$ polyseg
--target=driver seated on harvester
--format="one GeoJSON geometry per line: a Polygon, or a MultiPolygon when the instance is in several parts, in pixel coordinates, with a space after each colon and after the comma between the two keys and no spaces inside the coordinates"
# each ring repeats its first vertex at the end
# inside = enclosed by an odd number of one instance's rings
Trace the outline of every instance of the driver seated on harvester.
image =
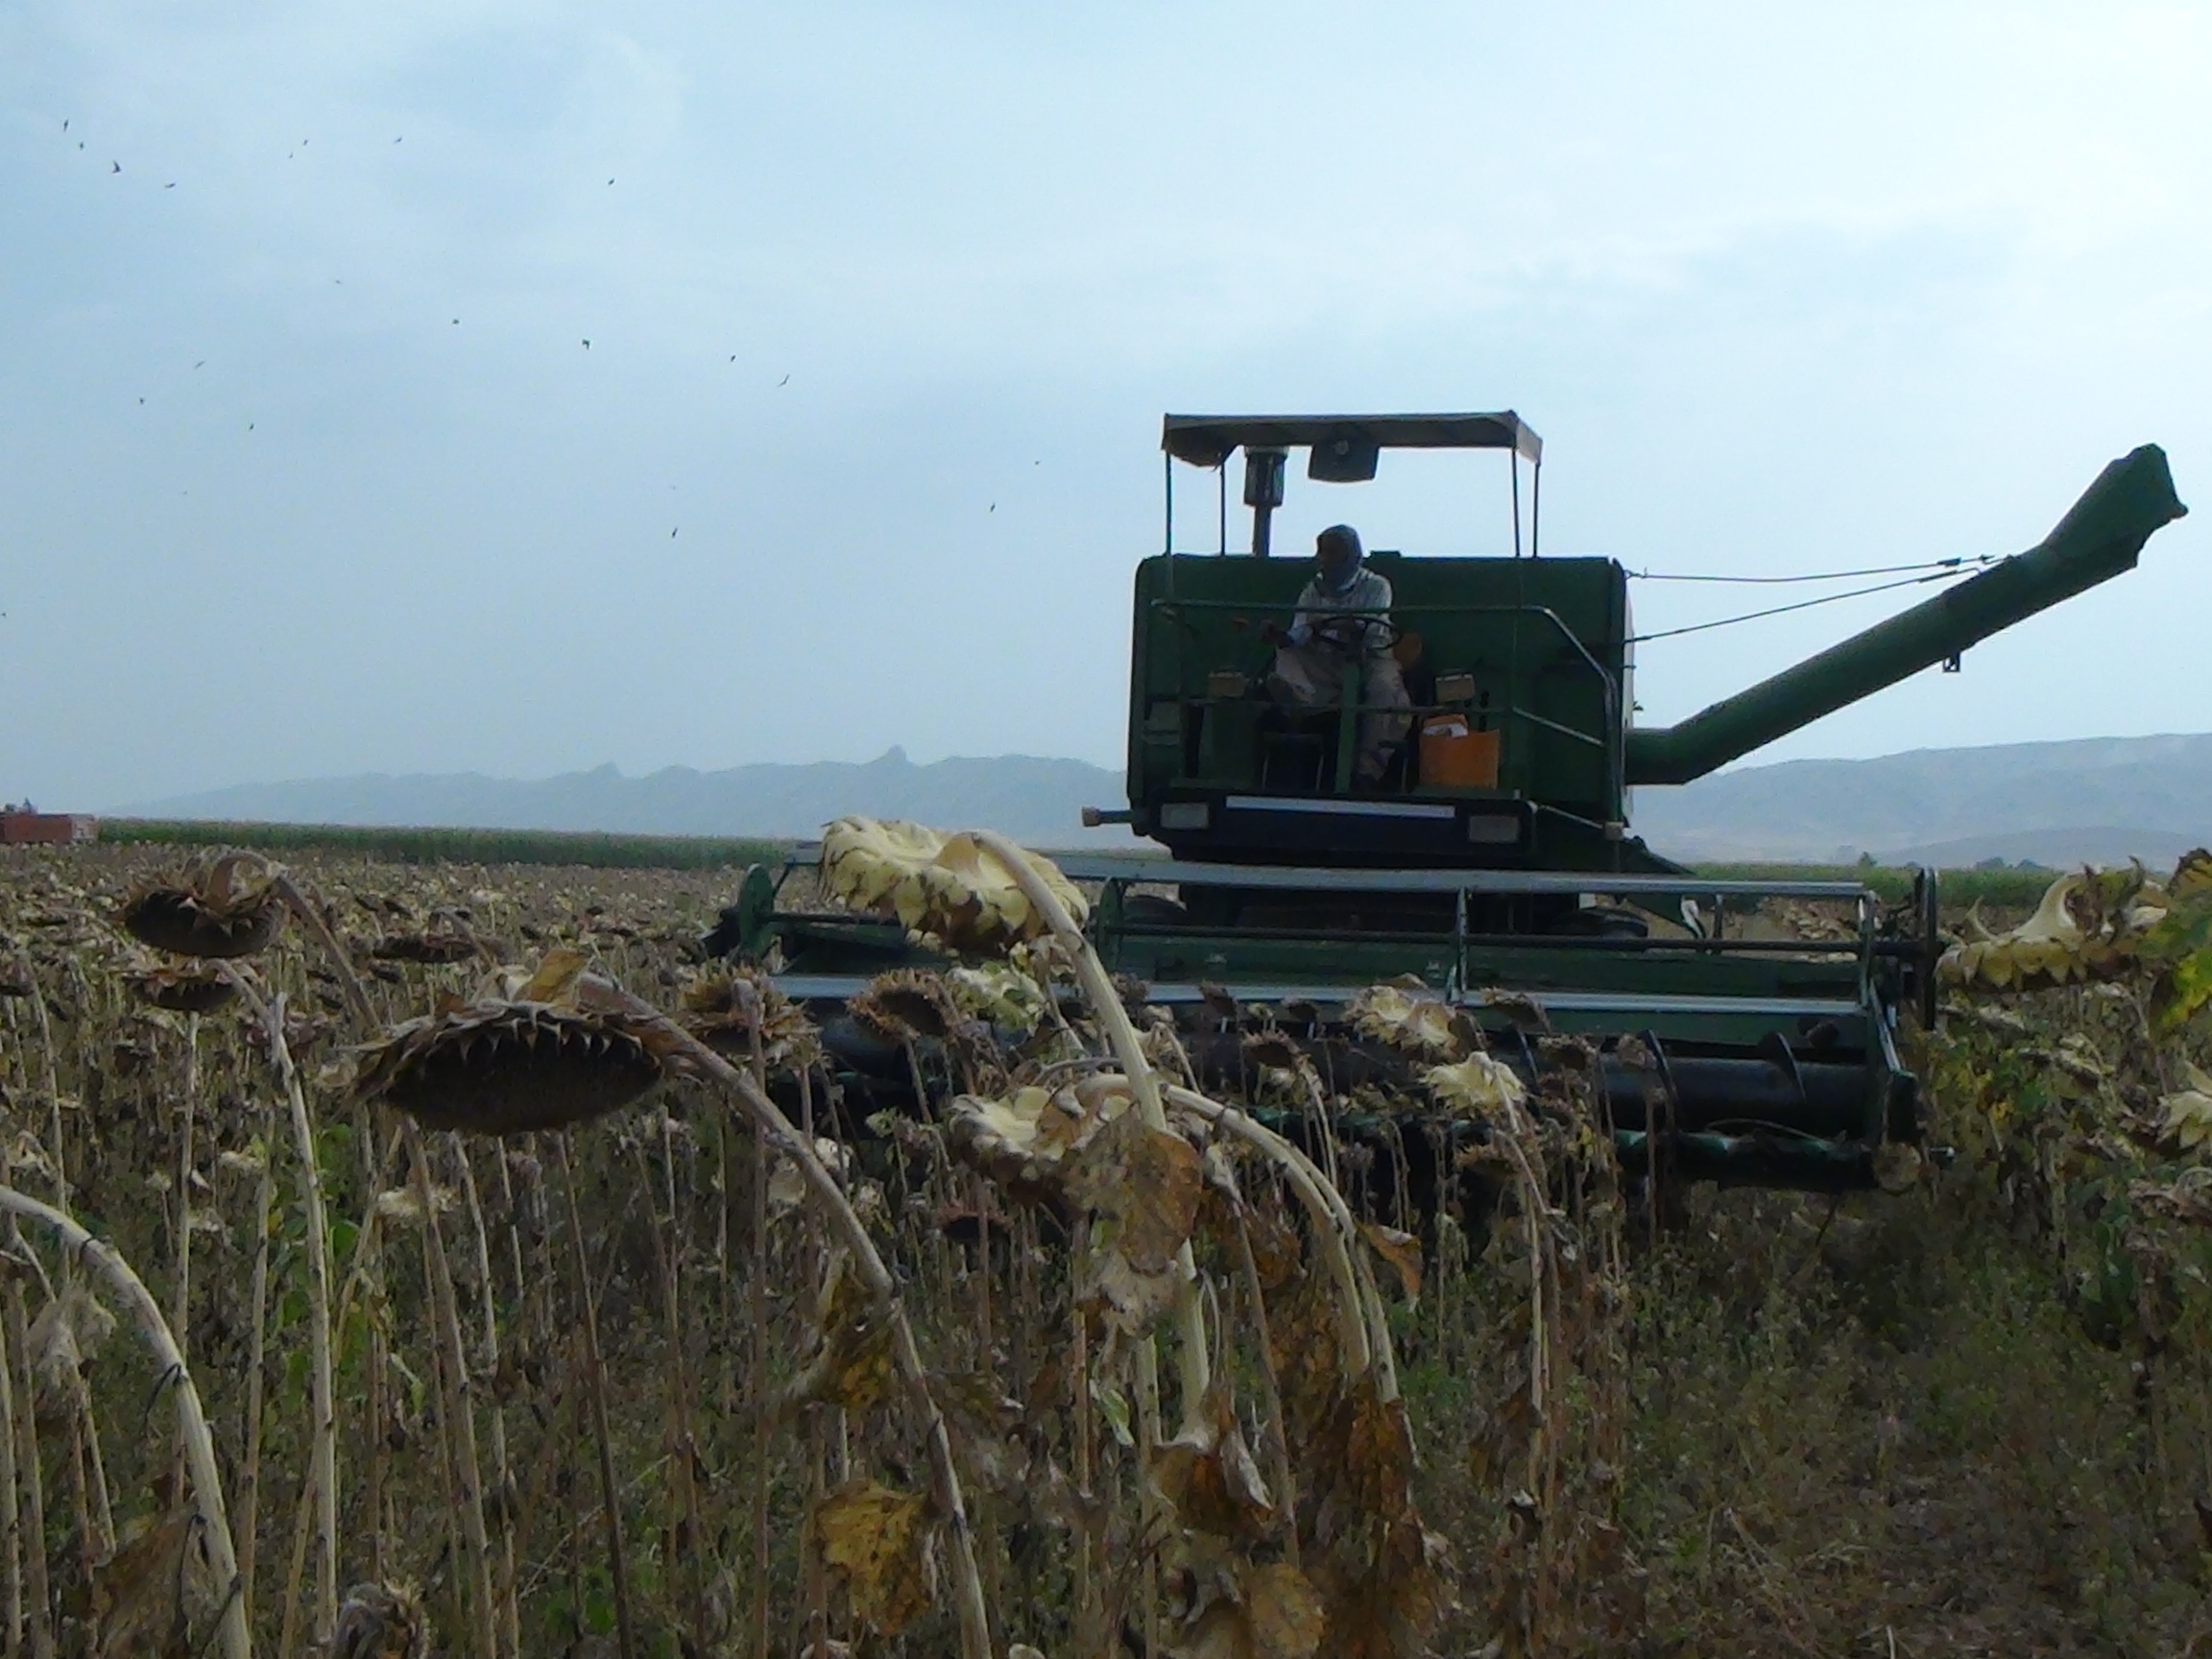
{"type": "Polygon", "coordinates": [[[1357,660],[1361,669],[1359,745],[1355,775],[1367,785],[1380,781],[1410,725],[1410,700],[1392,645],[1395,633],[1387,615],[1394,597],[1389,580],[1364,565],[1360,538],[1352,526],[1339,524],[1321,531],[1316,539],[1317,571],[1300,594],[1290,628],[1270,621],[1262,626],[1262,637],[1278,647],[1266,688],[1279,704],[1295,709],[1325,709],[1339,706],[1347,668],[1357,660]]]}

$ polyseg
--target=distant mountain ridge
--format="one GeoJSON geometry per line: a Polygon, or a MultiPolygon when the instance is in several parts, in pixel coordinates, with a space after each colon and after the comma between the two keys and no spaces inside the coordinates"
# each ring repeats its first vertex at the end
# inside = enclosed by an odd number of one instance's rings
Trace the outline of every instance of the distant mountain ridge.
{"type": "Polygon", "coordinates": [[[1867,851],[1884,862],[1926,861],[1956,866],[1996,857],[2059,866],[2079,862],[2169,861],[2182,850],[2212,841],[2212,734],[2174,734],[1915,751],[1864,760],[1794,760],[1726,772],[1677,789],[1639,789],[1633,804],[1634,829],[1656,850],[1672,857],[1698,859],[1764,858],[1827,861],[1867,851]]]}
{"type": "Polygon", "coordinates": [[[228,787],[118,808],[117,815],[238,821],[438,828],[475,828],[705,835],[812,836],[828,822],[848,812],[993,830],[1046,846],[1084,845],[1104,833],[1080,828],[1082,806],[1122,805],[1121,774],[1078,760],[1015,756],[914,763],[897,747],[871,762],[762,763],[709,772],[675,766],[632,779],[613,765],[524,782],[475,774],[354,776],[228,787]]]}
{"type": "MultiPolygon", "coordinates": [[[[2187,847],[2212,843],[2212,733],[1925,750],[1864,760],[1798,760],[1733,770],[1680,788],[1636,791],[1632,829],[1662,855],[1690,860],[1847,861],[1865,851],[1885,862],[1977,863],[1992,857],[2059,866],[2088,861],[2167,863],[2187,847]]],[[[914,763],[896,747],[873,761],[750,765],[709,773],[676,766],[633,779],[610,766],[524,782],[472,774],[356,777],[242,785],[121,807],[120,814],[222,820],[714,835],[810,836],[831,818],[851,812],[995,829],[1046,848],[1127,840],[1126,830],[1083,831],[1080,808],[1123,803],[1121,775],[1079,760],[1015,756],[914,763]]]]}

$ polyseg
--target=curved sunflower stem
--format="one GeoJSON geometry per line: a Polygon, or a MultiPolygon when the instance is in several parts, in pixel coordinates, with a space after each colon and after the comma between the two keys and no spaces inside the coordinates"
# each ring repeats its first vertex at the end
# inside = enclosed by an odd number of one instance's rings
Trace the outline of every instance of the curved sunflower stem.
{"type": "Polygon", "coordinates": [[[73,1217],[10,1188],[0,1186],[0,1212],[36,1222],[58,1234],[72,1258],[100,1277],[128,1311],[173,1388],[193,1492],[213,1579],[225,1592],[218,1631],[225,1659],[251,1659],[251,1638],[238,1587],[235,1551],[227,1516],[214,1445],[196,1387],[158,1304],[124,1258],[113,1247],[93,1237],[73,1217]]]}
{"type": "MultiPolygon", "coordinates": [[[[1095,951],[1056,893],[1012,841],[993,831],[976,830],[974,839],[1005,869],[1072,960],[1081,986],[1131,1086],[1136,1104],[1148,1127],[1165,1133],[1167,1125],[1159,1081],[1144,1052],[1133,1022],[1095,951]]],[[[1211,1352],[1203,1308],[1198,1298],[1193,1252],[1187,1240],[1176,1253],[1178,1283],[1173,1315],[1177,1328],[1182,1428],[1189,1432],[1203,1424],[1204,1403],[1211,1385],[1211,1352]]]]}
{"type": "Polygon", "coordinates": [[[892,1339],[892,1358],[908,1394],[910,1407],[924,1424],[936,1506],[944,1521],[961,1634],[961,1659],[993,1659],[988,1610],[974,1547],[973,1531],[952,1455],[950,1434],[896,1285],[858,1214],[807,1137],[803,1136],[755,1080],[647,1003],[610,982],[594,981],[592,992],[633,1018],[654,1026],[665,1044],[685,1065],[712,1078],[732,1094],[772,1148],[792,1160],[811,1194],[853,1259],[875,1303],[883,1310],[892,1339]]]}
{"type": "Polygon", "coordinates": [[[1317,1241],[1339,1296],[1341,1335],[1355,1374],[1372,1365],[1376,1371],[1378,1396],[1387,1404],[1400,1396],[1385,1313],[1372,1281],[1360,1265],[1358,1227],[1341,1194],[1300,1148],[1244,1114],[1190,1090],[1171,1085],[1166,1092],[1171,1103],[1258,1149],[1281,1169],[1315,1224],[1317,1241]]]}

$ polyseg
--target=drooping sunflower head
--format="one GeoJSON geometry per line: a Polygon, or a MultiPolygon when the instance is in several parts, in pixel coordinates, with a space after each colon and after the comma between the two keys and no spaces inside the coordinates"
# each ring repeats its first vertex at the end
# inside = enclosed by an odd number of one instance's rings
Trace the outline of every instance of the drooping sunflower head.
{"type": "Polygon", "coordinates": [[[356,1051],[355,1096],[366,1101],[382,1101],[428,1127],[492,1135],[555,1129],[611,1115],[636,1102],[675,1069],[670,1033],[657,1019],[639,1017],[592,993],[580,951],[557,950],[536,975],[512,996],[444,999],[434,1013],[406,1022],[356,1051]]]}
{"type": "Polygon", "coordinates": [[[917,1038],[945,1039],[960,1033],[974,1022],[958,1004],[945,981],[933,974],[912,970],[895,970],[875,976],[848,1003],[854,1016],[878,1035],[896,1044],[917,1038]]]}
{"type": "Polygon", "coordinates": [[[283,920],[283,900],[276,886],[277,871],[252,853],[230,851],[211,854],[173,876],[137,883],[126,900],[120,917],[124,928],[140,941],[175,955],[199,958],[237,958],[260,951],[274,939],[283,920]]]}
{"type": "MultiPolygon", "coordinates": [[[[994,954],[1047,932],[1047,924],[1011,872],[971,833],[945,833],[907,822],[847,817],[828,826],[822,843],[822,871],[828,888],[847,904],[893,916],[914,932],[933,936],[953,950],[994,954]]],[[[1048,859],[1025,851],[1021,855],[1078,924],[1088,912],[1087,901],[1048,859]]]]}
{"type": "Polygon", "coordinates": [[[1465,1015],[1434,993],[1384,982],[1371,986],[1359,993],[1346,1010],[1357,1032],[1408,1055],[1434,1060],[1456,1059],[1481,1044],[1465,1015]]]}
{"type": "Polygon", "coordinates": [[[757,969],[714,964],[695,974],[681,992],[680,1023],[696,1038],[736,1064],[750,1063],[755,1032],[758,1032],[764,1065],[772,1072],[805,1070],[822,1059],[819,1032],[803,1009],[776,988],[768,974],[757,969]]]}
{"type": "Polygon", "coordinates": [[[196,964],[168,964],[149,959],[136,962],[123,970],[122,978],[135,996],[155,1007],[176,1013],[202,1014],[216,1012],[237,998],[237,986],[219,973],[196,964]]]}

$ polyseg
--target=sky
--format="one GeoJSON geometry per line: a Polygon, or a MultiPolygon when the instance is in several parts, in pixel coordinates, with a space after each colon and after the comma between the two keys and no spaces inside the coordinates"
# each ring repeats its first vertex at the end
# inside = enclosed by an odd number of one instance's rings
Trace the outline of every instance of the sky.
{"type": "MultiPolygon", "coordinates": [[[[0,795],[88,810],[231,783],[379,771],[542,776],[570,769],[1026,753],[1120,760],[1132,565],[1161,546],[1161,413],[1517,409],[1545,438],[1543,549],[1612,555],[1639,571],[1783,574],[2015,551],[2037,542],[2107,461],[2147,441],[2166,446],[2185,502],[2212,482],[2212,10],[2107,5],[1392,4],[707,4],[8,0],[0,36],[0,795]]],[[[2156,535],[2137,571],[1762,753],[1759,759],[2212,728],[2212,677],[2199,672],[2212,587],[2205,511],[2156,535]]],[[[1407,551],[1504,553],[1511,526],[1501,456],[1388,456],[1372,485],[1290,484],[1278,546],[1341,518],[1407,551]]],[[[1921,595],[1909,589],[1643,646],[1636,687],[1647,723],[1674,720],[1921,595]]],[[[1640,583],[1637,623],[1655,631],[1746,610],[1774,591],[1640,583]]],[[[1178,544],[1213,547],[1212,475],[1182,472],[1178,544]]]]}

